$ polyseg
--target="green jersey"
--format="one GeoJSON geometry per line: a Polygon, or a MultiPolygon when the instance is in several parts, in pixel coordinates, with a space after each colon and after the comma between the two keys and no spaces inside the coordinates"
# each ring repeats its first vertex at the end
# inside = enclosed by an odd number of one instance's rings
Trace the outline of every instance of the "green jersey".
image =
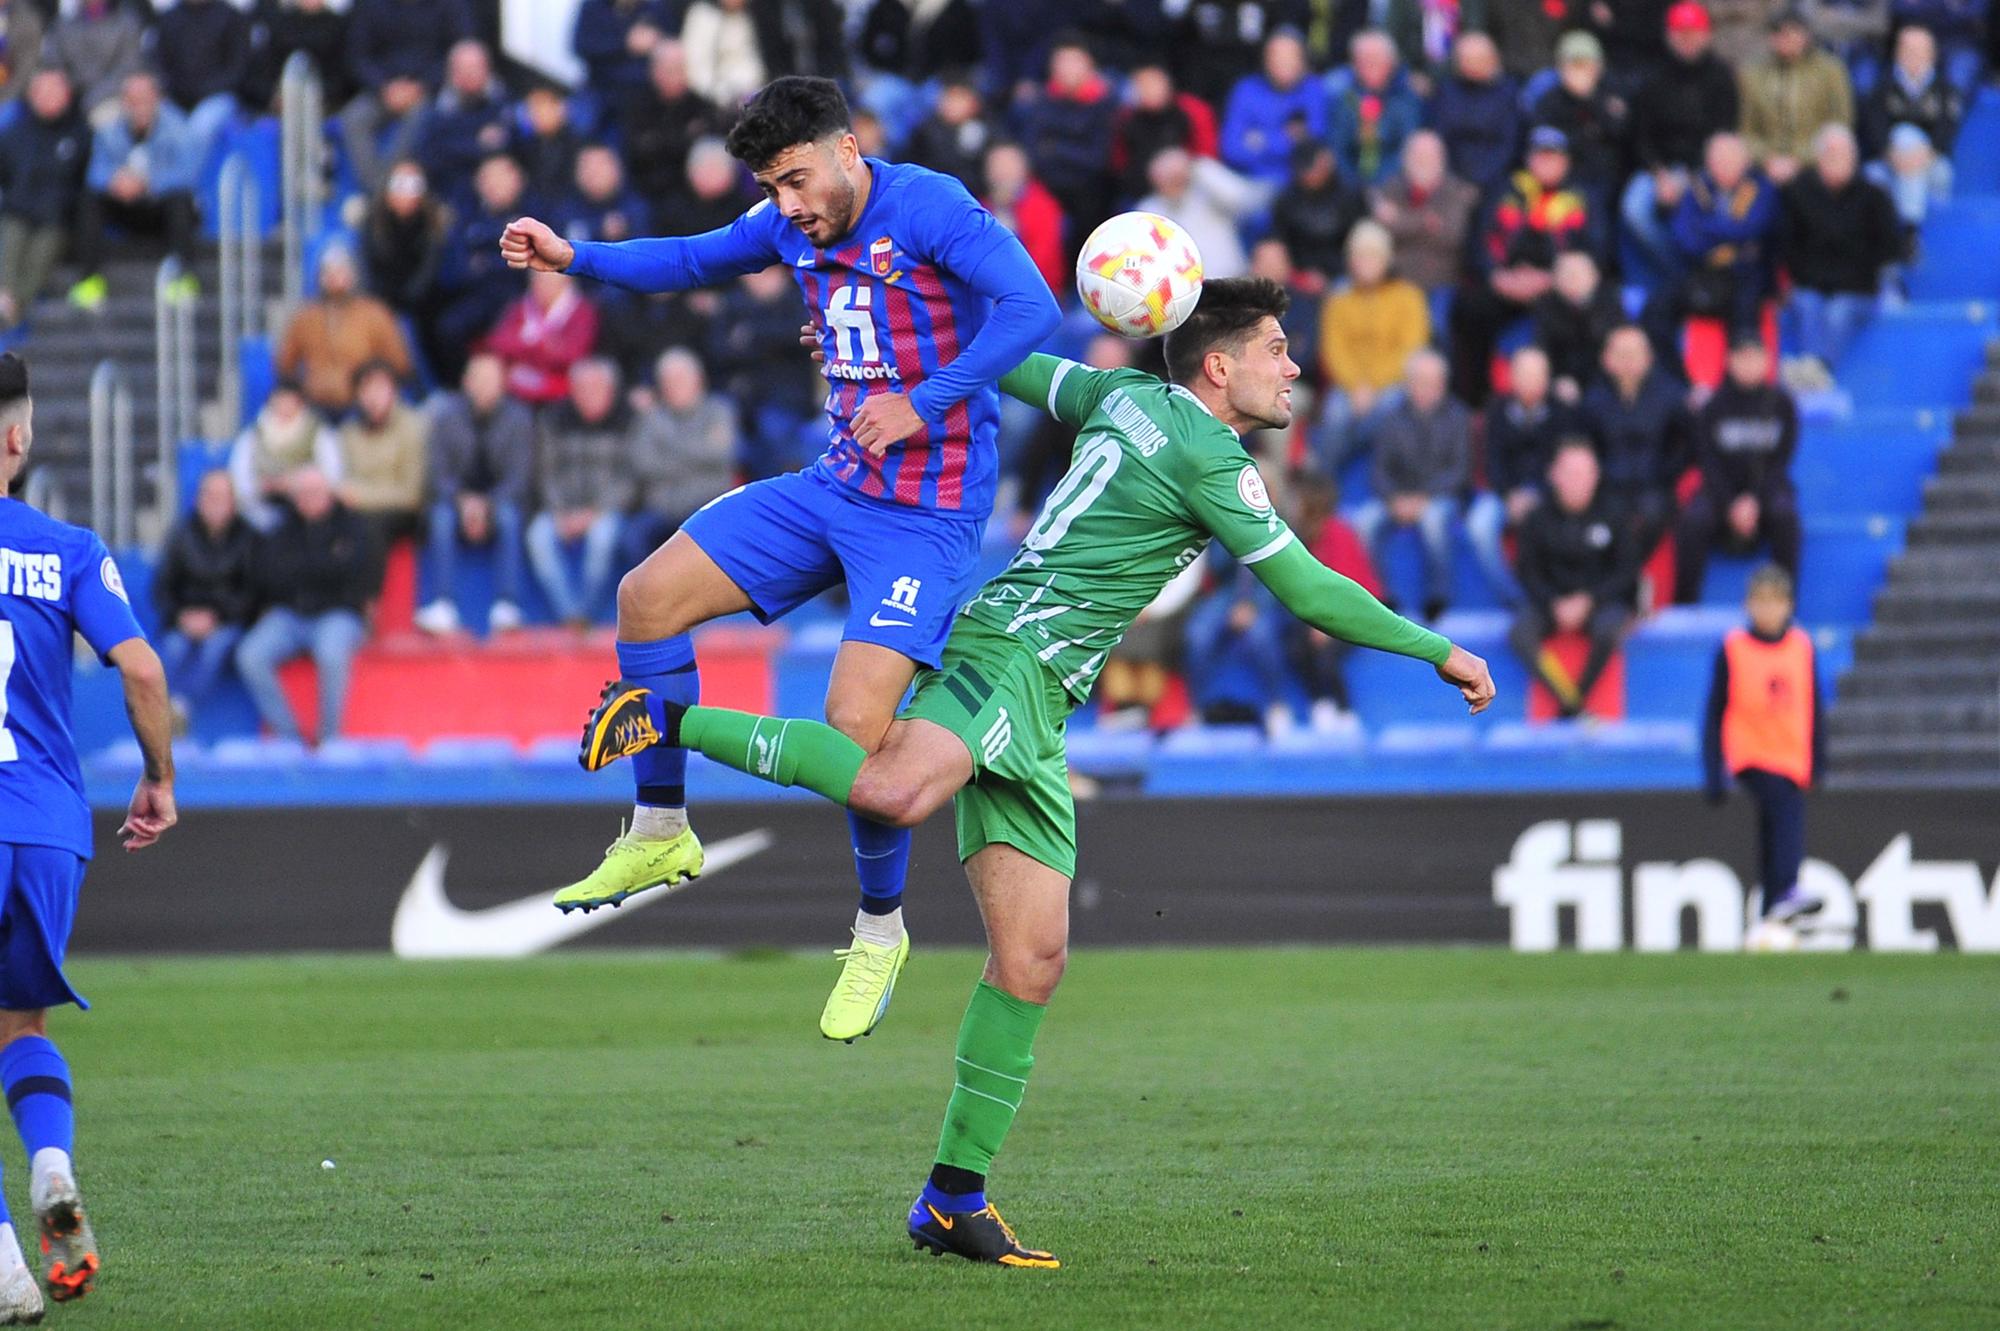
{"type": "Polygon", "coordinates": [[[1259,575],[1294,613],[1339,637],[1440,663],[1450,651],[1447,641],[1395,615],[1359,587],[1312,560],[1274,509],[1254,462],[1233,429],[1218,420],[1191,391],[1136,370],[1101,371],[1038,354],[1002,379],[1004,392],[1042,407],[1079,431],[1070,468],[1055,488],[1012,562],[967,604],[962,613],[1027,645],[1075,701],[1085,700],[1111,649],[1168,582],[1202,554],[1212,537],[1259,575]]]}

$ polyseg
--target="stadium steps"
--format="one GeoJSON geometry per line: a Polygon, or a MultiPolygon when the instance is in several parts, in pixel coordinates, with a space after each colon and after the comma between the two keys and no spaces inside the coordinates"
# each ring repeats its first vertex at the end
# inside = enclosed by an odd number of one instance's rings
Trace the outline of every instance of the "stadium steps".
{"type": "Polygon", "coordinates": [[[1970,782],[2000,782],[2000,593],[1993,576],[2000,563],[2000,340],[1988,345],[1970,394],[1973,405],[1958,416],[1951,445],[1939,455],[1937,472],[1923,482],[1923,510],[1908,524],[1905,547],[1875,599],[1875,620],[1855,643],[1855,662],[1828,723],[1829,783],[1861,784],[1922,774],[1928,778],[1970,782]]]}

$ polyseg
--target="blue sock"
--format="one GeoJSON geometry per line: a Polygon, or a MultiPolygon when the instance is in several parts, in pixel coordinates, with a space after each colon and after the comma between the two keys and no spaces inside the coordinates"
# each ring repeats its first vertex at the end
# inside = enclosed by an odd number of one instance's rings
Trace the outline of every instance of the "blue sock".
{"type": "Polygon", "coordinates": [[[893,827],[867,819],[849,810],[850,831],[861,894],[861,912],[883,916],[901,907],[911,843],[910,829],[893,827]]]}
{"type": "Polygon", "coordinates": [[[933,1183],[926,1180],[919,1198],[919,1204],[928,1204],[940,1212],[947,1214],[982,1211],[987,1205],[983,1189],[969,1193],[957,1194],[944,1192],[933,1183]]]}
{"type": "Polygon", "coordinates": [[[54,1044],[43,1036],[23,1036],[0,1049],[0,1086],[4,1091],[23,1144],[31,1161],[38,1150],[53,1147],[73,1153],[74,1121],[69,1071],[62,1055],[54,1044]]]}
{"type": "MultiPolygon", "coordinates": [[[[645,642],[617,642],[616,652],[622,678],[651,688],[662,700],[691,705],[699,700],[699,677],[691,639],[686,634],[645,642]]],[[[636,803],[652,807],[684,808],[687,752],[684,748],[655,745],[632,757],[637,792],[636,803]]]]}

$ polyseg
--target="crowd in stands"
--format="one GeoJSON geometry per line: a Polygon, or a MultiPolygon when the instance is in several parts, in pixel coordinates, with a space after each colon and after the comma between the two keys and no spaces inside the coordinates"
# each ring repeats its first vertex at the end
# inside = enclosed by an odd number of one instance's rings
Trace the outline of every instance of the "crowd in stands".
{"type": "MultiPolygon", "coordinates": [[[[1167,212],[1194,234],[1210,276],[1257,272],[1285,282],[1310,408],[1292,438],[1247,440],[1314,550],[1404,608],[1434,618],[1450,610],[1453,544],[1468,545],[1532,665],[1551,631],[1587,637],[1593,668],[1660,593],[1654,549],[1670,537],[1673,597],[1697,598],[1709,554],[1761,546],[1796,575],[1801,536],[1788,470],[1802,397],[1835,392],[1842,353],[1896,287],[1927,209],[1951,191],[1950,149],[1988,64],[1985,0],[1507,0],[792,0],[582,0],[572,42],[588,75],[571,90],[499,66],[465,0],[180,0],[168,8],[101,0],[0,0],[0,322],[20,321],[66,259],[78,304],[102,302],[105,247],[145,237],[185,255],[197,235],[196,182],[233,122],[271,112],[286,59],[307,53],[325,83],[346,223],[277,340],[278,383],[173,541],[160,609],[175,627],[189,706],[233,657],[274,729],[292,733],[268,672],[300,652],[320,660],[322,733],[337,727],[345,658],[361,637],[384,542],[415,533],[426,551],[425,631],[457,629],[453,568],[463,546],[494,547],[493,631],[520,626],[529,578],[560,620],[599,616],[618,574],[729,485],[805,465],[823,446],[822,386],[797,346],[798,295],[782,270],[657,299],[504,266],[496,242],[508,220],[533,212],[578,241],[697,231],[727,223],[757,196],[721,142],[740,100],[779,73],[826,73],[848,86],[865,148],[955,174],[1016,233],[1068,309],[1074,250],[1096,221],[1125,206],[1167,212]],[[1382,586],[1385,552],[1405,527],[1421,538],[1423,586],[1382,586]],[[1683,355],[1690,320],[1720,330],[1727,370],[1711,375],[1683,355]]],[[[1240,569],[1200,564],[1140,624],[1104,678],[1108,714],[1144,717],[1182,666],[1200,712],[1284,726],[1302,694],[1319,729],[1351,726],[1336,647],[1289,627],[1240,569]],[[1215,692],[1242,677],[1261,681],[1248,700],[1215,692]]],[[[1016,532],[1067,461],[1061,432],[1011,414],[1001,443],[1009,478],[995,540],[1016,532]]],[[[1107,364],[1158,353],[1089,334],[1081,315],[1065,331],[1070,351],[1107,364]]],[[[1559,710],[1575,713],[1589,689],[1564,676],[1559,710]]]]}

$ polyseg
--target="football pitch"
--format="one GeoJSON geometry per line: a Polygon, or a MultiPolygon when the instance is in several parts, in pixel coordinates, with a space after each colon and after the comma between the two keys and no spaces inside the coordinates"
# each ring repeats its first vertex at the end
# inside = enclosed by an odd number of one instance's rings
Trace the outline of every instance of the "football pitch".
{"type": "MultiPolygon", "coordinates": [[[[53,1023],[76,1071],[80,1172],[108,1263],[97,1292],[44,1325],[161,1328],[904,1327],[1912,1328],[2000,1326],[2000,959],[1957,956],[1514,956],[1484,949],[1079,952],[1042,1032],[1034,1080],[991,1187],[1024,1241],[1062,1256],[1061,1272],[1007,1271],[914,1252],[900,1221],[932,1156],[957,1024],[979,958],[919,944],[889,1018],[873,1038],[847,1047],[821,1041],[814,1026],[834,965],[790,956],[579,953],[515,963],[400,963],[376,957],[77,961],[72,975],[98,1010],[53,1023]]],[[[8,1145],[6,1184],[18,1220],[26,1206],[18,1146],[8,1145]]]]}

